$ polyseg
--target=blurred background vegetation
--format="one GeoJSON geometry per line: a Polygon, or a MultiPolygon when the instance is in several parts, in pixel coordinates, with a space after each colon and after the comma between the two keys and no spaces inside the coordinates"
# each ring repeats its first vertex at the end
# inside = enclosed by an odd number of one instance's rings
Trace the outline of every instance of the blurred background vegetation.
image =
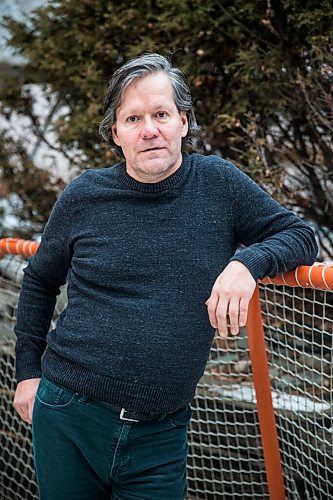
{"type": "Polygon", "coordinates": [[[5,18],[4,22],[8,30],[8,43],[21,58],[21,63],[3,63],[0,79],[0,111],[6,126],[0,127],[0,196],[9,198],[15,192],[14,210],[22,223],[15,231],[28,235],[41,230],[56,198],[70,178],[83,169],[111,165],[119,159],[99,140],[98,131],[105,88],[113,71],[126,60],[147,51],[172,56],[172,62],[187,74],[192,91],[200,133],[191,149],[206,154],[216,154],[232,160],[284,205],[311,222],[316,229],[324,257],[333,258],[333,99],[332,94],[333,72],[333,8],[331,0],[302,0],[219,0],[136,0],[59,0],[51,1],[33,12],[26,22],[5,18]],[[36,161],[33,153],[40,144],[63,156],[69,174],[61,177],[36,161]],[[28,139],[17,138],[8,124],[14,124],[24,120],[29,133],[28,139]]]}

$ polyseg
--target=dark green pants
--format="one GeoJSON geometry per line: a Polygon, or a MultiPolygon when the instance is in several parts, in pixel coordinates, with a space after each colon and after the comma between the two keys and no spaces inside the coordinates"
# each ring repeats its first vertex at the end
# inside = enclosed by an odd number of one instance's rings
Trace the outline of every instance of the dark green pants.
{"type": "Polygon", "coordinates": [[[118,415],[103,405],[73,392],[43,377],[38,389],[33,415],[33,442],[38,486],[41,500],[140,500],[183,500],[186,492],[187,429],[190,418],[190,408],[184,408],[158,421],[133,423],[120,420],[118,415]]]}

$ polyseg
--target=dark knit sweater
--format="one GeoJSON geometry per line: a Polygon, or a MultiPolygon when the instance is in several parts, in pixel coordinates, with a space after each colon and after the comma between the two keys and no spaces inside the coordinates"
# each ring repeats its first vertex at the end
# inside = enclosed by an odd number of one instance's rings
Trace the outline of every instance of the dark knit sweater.
{"type": "Polygon", "coordinates": [[[184,154],[182,166],[172,175],[159,183],[146,184],[138,182],[127,174],[123,162],[111,168],[86,171],[67,187],[56,204],[45,229],[39,249],[26,268],[19,304],[16,332],[17,380],[39,377],[42,371],[53,380],[89,397],[120,405],[136,411],[172,411],[188,403],[193,397],[196,385],[204,370],[214,332],[209,323],[205,302],[216,279],[231,259],[239,260],[247,266],[256,280],[266,275],[272,276],[301,264],[312,264],[318,250],[311,229],[294,215],[281,207],[235,166],[217,157],[184,154]],[[56,329],[48,333],[57,292],[68,279],[68,306],[58,320],[56,329]],[[247,246],[234,256],[239,243],[247,246]]]}

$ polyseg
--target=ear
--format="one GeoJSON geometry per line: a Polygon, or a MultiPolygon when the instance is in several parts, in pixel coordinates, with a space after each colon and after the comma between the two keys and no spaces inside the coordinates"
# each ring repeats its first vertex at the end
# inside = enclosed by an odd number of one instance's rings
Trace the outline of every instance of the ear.
{"type": "Polygon", "coordinates": [[[116,123],[114,123],[111,127],[112,135],[114,143],[118,146],[120,146],[120,142],[117,134],[117,130],[116,123]]]}
{"type": "Polygon", "coordinates": [[[187,117],[186,112],[182,111],[180,115],[181,117],[181,125],[182,129],[181,133],[181,137],[185,137],[187,135],[188,131],[188,121],[187,117]]]}

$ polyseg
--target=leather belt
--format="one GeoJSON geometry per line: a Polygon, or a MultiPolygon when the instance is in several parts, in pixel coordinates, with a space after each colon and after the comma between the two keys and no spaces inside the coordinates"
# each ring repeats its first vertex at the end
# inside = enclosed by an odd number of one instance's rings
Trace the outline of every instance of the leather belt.
{"type": "Polygon", "coordinates": [[[147,421],[162,420],[166,417],[167,413],[149,412],[145,413],[128,410],[124,408],[108,403],[100,401],[100,404],[108,408],[112,411],[118,414],[120,419],[124,421],[135,422],[142,422],[147,421]]]}

